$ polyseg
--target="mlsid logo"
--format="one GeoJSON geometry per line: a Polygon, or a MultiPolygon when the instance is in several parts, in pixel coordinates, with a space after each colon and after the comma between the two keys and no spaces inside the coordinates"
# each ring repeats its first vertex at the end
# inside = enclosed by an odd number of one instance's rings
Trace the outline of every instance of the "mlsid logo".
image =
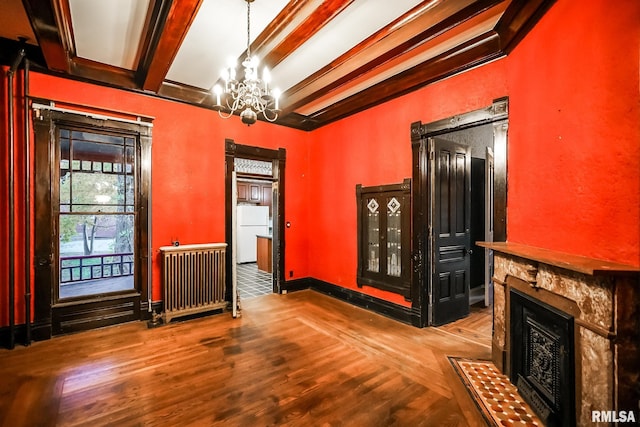
{"type": "Polygon", "coordinates": [[[634,411],[592,411],[592,415],[591,418],[592,422],[602,422],[625,423],[636,423],[636,417],[634,411]]]}

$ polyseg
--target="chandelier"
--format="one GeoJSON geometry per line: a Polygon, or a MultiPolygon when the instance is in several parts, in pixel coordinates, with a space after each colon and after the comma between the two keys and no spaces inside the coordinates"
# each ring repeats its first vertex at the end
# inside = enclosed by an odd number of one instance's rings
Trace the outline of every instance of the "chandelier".
{"type": "Polygon", "coordinates": [[[278,118],[280,90],[276,89],[270,89],[270,72],[265,66],[261,80],[258,74],[259,59],[255,56],[251,56],[250,45],[250,4],[255,0],[245,0],[247,4],[247,55],[242,64],[244,75],[241,81],[236,80],[236,63],[232,64],[223,70],[221,76],[224,81],[224,88],[217,84],[212,88],[216,98],[215,108],[222,118],[228,118],[238,111],[241,111],[240,116],[243,123],[250,125],[256,122],[258,114],[262,114],[267,121],[273,122],[278,118]],[[224,114],[222,110],[227,110],[229,114],[224,114]]]}

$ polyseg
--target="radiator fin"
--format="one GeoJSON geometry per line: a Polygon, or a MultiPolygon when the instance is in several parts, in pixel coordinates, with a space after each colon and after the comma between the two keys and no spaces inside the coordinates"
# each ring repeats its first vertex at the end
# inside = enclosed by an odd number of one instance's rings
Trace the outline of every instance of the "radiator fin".
{"type": "Polygon", "coordinates": [[[224,308],[226,304],[225,298],[225,268],[226,244],[208,244],[204,245],[190,245],[174,247],[164,247],[160,248],[163,264],[164,311],[163,318],[165,323],[170,322],[173,318],[224,308]]]}

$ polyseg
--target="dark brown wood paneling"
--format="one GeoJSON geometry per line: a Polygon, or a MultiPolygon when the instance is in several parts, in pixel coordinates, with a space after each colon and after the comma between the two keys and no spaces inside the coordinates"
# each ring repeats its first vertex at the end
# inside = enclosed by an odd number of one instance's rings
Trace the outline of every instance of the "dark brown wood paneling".
{"type": "Polygon", "coordinates": [[[173,0],[156,48],[151,61],[146,72],[146,77],[142,89],[156,92],[159,90],[183,40],[187,33],[200,7],[202,0],[173,0]]]}
{"type": "Polygon", "coordinates": [[[23,4],[28,15],[37,38],[48,68],[52,70],[65,72],[69,72],[69,59],[61,31],[57,24],[55,11],[51,1],[47,0],[23,0],[23,4]]]}
{"type": "MultiPolygon", "coordinates": [[[[524,1],[480,0],[468,2],[456,0],[435,4],[426,0],[414,8],[296,85],[283,94],[283,111],[276,123],[281,125],[309,131],[408,93],[428,84],[509,53],[555,1],[551,0],[524,1]],[[408,70],[307,116],[292,111],[311,104],[329,93],[339,94],[368,75],[374,76],[386,67],[414,58],[417,50],[432,42],[436,44],[446,43],[466,26],[473,26],[493,14],[500,14],[505,10],[494,29],[408,70]]],[[[203,0],[156,0],[151,3],[144,27],[145,34],[138,53],[137,70],[124,70],[74,57],[73,34],[67,0],[23,0],[49,69],[74,78],[148,94],[155,93],[163,97],[214,110],[211,94],[207,90],[165,81],[166,74],[203,0]]],[[[308,0],[291,0],[278,16],[274,19],[252,44],[252,51],[259,54],[267,65],[273,66],[283,60],[351,4],[353,0],[333,0],[319,3],[308,0]]]]}
{"type": "MultiPolygon", "coordinates": [[[[302,22],[293,30],[287,34],[285,38],[277,45],[270,50],[263,60],[267,64],[271,67],[274,67],[292,53],[314,35],[353,2],[355,0],[326,0],[318,4],[317,8],[302,22]]],[[[282,27],[276,19],[275,27],[282,27]]],[[[276,32],[272,37],[278,35],[276,32]]]]}
{"type": "Polygon", "coordinates": [[[39,325],[38,329],[34,331],[34,339],[49,339],[52,333],[51,326],[52,311],[51,313],[52,290],[54,279],[51,266],[53,262],[53,242],[51,238],[52,208],[52,179],[49,165],[53,163],[53,150],[49,136],[51,129],[51,122],[47,120],[40,120],[36,117],[33,121],[35,137],[34,142],[35,151],[34,162],[34,241],[34,272],[35,276],[34,297],[34,323],[39,325]]]}
{"type": "Polygon", "coordinates": [[[446,2],[436,9],[425,8],[427,2],[422,3],[395,20],[313,74],[286,91],[283,96],[287,99],[284,114],[294,110],[333,90],[335,90],[367,73],[374,75],[379,72],[377,67],[401,55],[408,55],[413,49],[422,45],[427,41],[437,36],[442,35],[497,5],[504,0],[486,0],[476,2],[461,10],[454,2],[446,2]],[[339,67],[343,67],[352,62],[351,71],[338,78],[332,79],[329,84],[323,83],[321,79],[339,67]],[[416,34],[403,42],[402,34],[416,34]]]}
{"type": "Polygon", "coordinates": [[[133,296],[124,296],[112,299],[105,299],[99,301],[75,304],[71,304],[54,308],[53,313],[52,324],[54,325],[53,334],[55,335],[88,330],[135,320],[140,320],[140,313],[139,306],[140,295],[133,296]]]}

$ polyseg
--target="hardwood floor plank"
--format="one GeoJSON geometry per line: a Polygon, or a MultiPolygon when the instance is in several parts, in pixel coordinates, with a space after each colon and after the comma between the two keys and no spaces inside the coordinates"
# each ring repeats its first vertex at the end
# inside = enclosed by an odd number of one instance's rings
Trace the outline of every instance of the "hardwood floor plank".
{"type": "Polygon", "coordinates": [[[444,327],[418,329],[308,290],[282,295],[270,295],[244,301],[242,316],[235,320],[227,313],[179,322],[150,330],[141,321],[56,338],[11,351],[0,349],[0,387],[0,425],[119,426],[285,425],[296,426],[332,425],[339,426],[411,425],[482,426],[484,421],[449,363],[447,355],[489,359],[490,355],[491,309],[473,310],[469,317],[444,327]]]}

